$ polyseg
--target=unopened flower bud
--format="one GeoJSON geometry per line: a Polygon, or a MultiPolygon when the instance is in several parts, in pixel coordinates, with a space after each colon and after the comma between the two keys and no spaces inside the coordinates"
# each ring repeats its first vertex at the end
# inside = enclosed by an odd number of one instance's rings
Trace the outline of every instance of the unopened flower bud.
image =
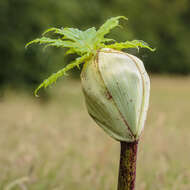
{"type": "Polygon", "coordinates": [[[99,50],[95,56],[89,62],[85,64],[82,71],[81,76],[82,87],[88,112],[98,125],[104,129],[108,134],[117,140],[121,141],[132,142],[138,140],[144,127],[145,122],[149,103],[150,83],[149,78],[145,69],[142,61],[133,55],[107,48],[99,50]]]}

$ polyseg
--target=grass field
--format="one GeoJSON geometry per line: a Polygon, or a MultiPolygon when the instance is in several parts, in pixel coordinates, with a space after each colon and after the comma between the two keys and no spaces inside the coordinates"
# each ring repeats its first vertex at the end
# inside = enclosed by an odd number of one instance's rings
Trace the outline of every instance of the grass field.
{"type": "MultiPolygon", "coordinates": [[[[65,80],[49,91],[54,97],[45,103],[25,95],[7,92],[5,98],[0,100],[0,190],[116,190],[119,159],[119,143],[115,141],[105,134],[91,119],[88,115],[85,107],[79,81],[65,80]]],[[[139,149],[137,168],[137,190],[190,190],[190,82],[190,78],[164,77],[153,76],[151,79],[151,97],[148,118],[140,144],[139,149]]]]}

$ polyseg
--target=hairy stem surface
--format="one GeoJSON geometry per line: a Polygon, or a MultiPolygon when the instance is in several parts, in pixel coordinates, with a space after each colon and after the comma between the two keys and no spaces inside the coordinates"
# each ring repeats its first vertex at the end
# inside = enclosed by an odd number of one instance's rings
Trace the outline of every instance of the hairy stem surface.
{"type": "Polygon", "coordinates": [[[136,167],[137,151],[138,145],[138,141],[134,141],[136,142],[121,142],[120,162],[119,171],[118,186],[118,190],[135,190],[136,169],[136,167]]]}

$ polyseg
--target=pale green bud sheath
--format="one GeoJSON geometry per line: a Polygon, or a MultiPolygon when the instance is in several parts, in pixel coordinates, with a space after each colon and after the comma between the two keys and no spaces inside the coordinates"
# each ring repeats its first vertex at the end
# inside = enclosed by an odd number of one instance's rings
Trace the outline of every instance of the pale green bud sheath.
{"type": "Polygon", "coordinates": [[[132,55],[111,49],[102,49],[97,52],[96,56],[92,59],[90,63],[86,63],[82,71],[81,76],[81,81],[86,103],[87,108],[90,115],[96,122],[99,126],[103,128],[108,134],[117,140],[121,141],[132,142],[138,140],[143,129],[146,118],[149,100],[150,87],[150,83],[149,78],[143,64],[141,60],[136,57],[132,55]]]}
{"type": "Polygon", "coordinates": [[[123,16],[119,16],[108,19],[98,30],[94,27],[82,31],[76,28],[51,28],[47,30],[42,34],[43,36],[32,41],[27,44],[26,47],[34,43],[44,44],[46,48],[50,46],[62,48],[67,48],[66,55],[71,54],[76,54],[80,56],[56,73],[54,73],[40,84],[35,91],[35,96],[41,88],[45,88],[56,82],[58,78],[65,76],[67,72],[75,67],[80,68],[81,63],[84,63],[81,74],[81,82],[87,109],[89,114],[100,127],[108,134],[115,139],[121,142],[120,166],[119,171],[118,186],[118,190],[134,190],[135,186],[137,149],[139,140],[144,127],[148,109],[150,89],[150,81],[142,61],[136,57],[127,53],[122,52],[121,49],[134,48],[146,48],[152,51],[155,51],[149,45],[141,40],[126,41],[118,43],[113,39],[106,38],[105,35],[109,33],[114,28],[119,25],[119,20],[122,19],[128,20],[123,16]],[[58,39],[47,37],[50,32],[57,35],[58,39]]]}

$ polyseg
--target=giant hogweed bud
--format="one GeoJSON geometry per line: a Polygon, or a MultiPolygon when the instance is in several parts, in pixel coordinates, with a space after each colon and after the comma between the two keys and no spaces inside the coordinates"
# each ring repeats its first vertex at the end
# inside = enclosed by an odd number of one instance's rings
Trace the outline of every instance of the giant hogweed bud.
{"type": "Polygon", "coordinates": [[[130,142],[137,141],[139,138],[143,129],[145,123],[148,107],[149,102],[150,84],[149,78],[145,69],[142,61],[136,57],[132,55],[111,49],[106,48],[99,51],[89,62],[85,64],[82,71],[81,76],[82,87],[85,98],[87,108],[90,115],[100,127],[101,127],[111,136],[117,140],[122,141],[130,142]]]}
{"type": "Polygon", "coordinates": [[[119,25],[119,19],[128,19],[123,16],[119,16],[108,19],[98,30],[93,27],[83,31],[76,28],[51,28],[45,31],[42,37],[29,42],[26,46],[35,43],[45,44],[45,48],[51,46],[66,48],[68,49],[66,54],[71,54],[75,53],[80,56],[57,72],[52,74],[49,78],[45,80],[39,85],[35,91],[35,95],[43,86],[44,88],[56,82],[58,78],[64,76],[70,70],[75,67],[79,67],[80,64],[85,63],[82,70],[81,77],[82,85],[88,111],[92,118],[111,136],[120,141],[132,142],[138,140],[143,129],[146,117],[146,113],[148,108],[149,94],[149,78],[144,68],[143,64],[137,57],[120,51],[120,50],[130,48],[146,48],[152,51],[155,51],[148,44],[140,40],[127,41],[119,43],[112,39],[105,37],[112,29],[119,25]],[[47,36],[50,32],[59,36],[58,40],[47,36]]]}
{"type": "Polygon", "coordinates": [[[141,40],[137,40],[121,42],[119,43],[112,39],[105,37],[111,30],[119,25],[119,19],[128,19],[123,16],[119,16],[108,19],[98,30],[94,27],[82,31],[76,28],[51,28],[45,31],[42,37],[29,42],[26,47],[34,43],[44,44],[45,48],[51,46],[64,48],[68,48],[66,54],[71,54],[76,53],[79,57],[57,72],[53,74],[39,85],[35,91],[35,96],[41,88],[45,88],[50,85],[56,82],[58,78],[64,76],[67,72],[75,67],[79,68],[82,63],[85,63],[82,69],[81,78],[82,86],[88,111],[90,115],[100,127],[101,127],[111,136],[117,140],[121,141],[120,165],[118,183],[118,190],[134,190],[135,186],[136,168],[136,160],[138,140],[143,129],[146,118],[149,100],[150,82],[142,61],[133,55],[121,52],[122,49],[133,48],[146,48],[152,51],[155,51],[149,45],[141,40]],[[58,39],[47,37],[50,32],[57,35],[58,39]]]}

